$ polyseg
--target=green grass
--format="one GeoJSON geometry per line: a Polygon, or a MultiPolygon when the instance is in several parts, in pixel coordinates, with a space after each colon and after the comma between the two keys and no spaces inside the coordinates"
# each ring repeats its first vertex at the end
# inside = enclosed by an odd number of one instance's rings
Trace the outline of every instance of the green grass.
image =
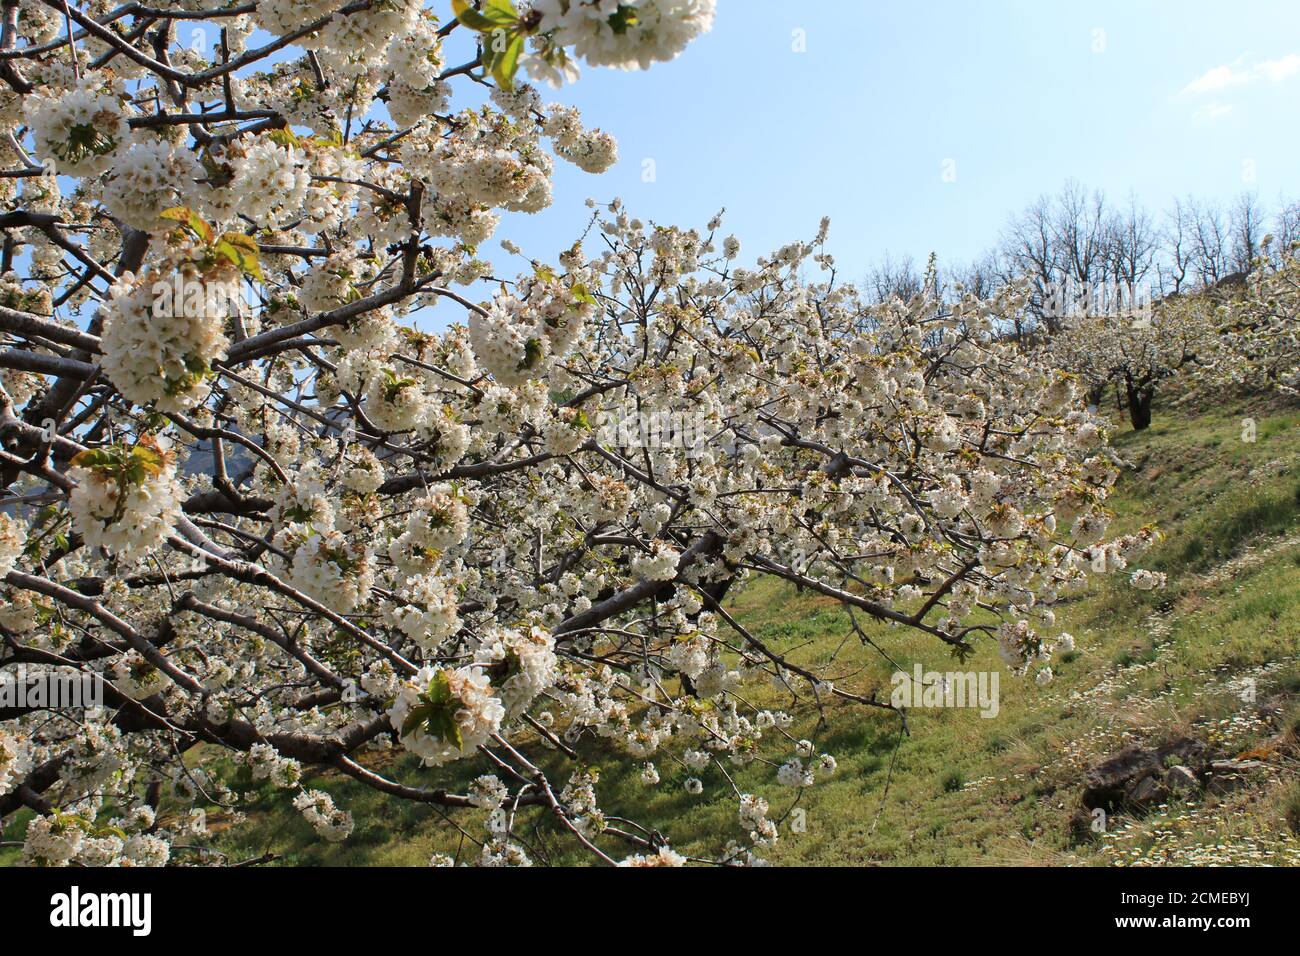
{"type": "MultiPolygon", "coordinates": [[[[582,760],[603,767],[598,793],[605,813],[654,823],[679,852],[711,854],[727,839],[742,840],[733,788],[766,795],[781,823],[781,840],[765,855],[775,863],[832,865],[1109,864],[1120,862],[1300,862],[1300,794],[1294,752],[1261,782],[1220,802],[1174,803],[1146,820],[1116,820],[1109,834],[1081,839],[1072,828],[1086,767],[1128,744],[1191,733],[1235,754],[1300,728],[1300,411],[1241,406],[1194,416],[1158,410],[1153,428],[1136,434],[1116,425],[1115,448],[1133,466],[1121,477],[1112,500],[1117,535],[1154,521],[1167,537],[1142,564],[1170,575],[1164,592],[1139,593],[1119,574],[1058,606],[1058,627],[1076,635],[1077,651],[1054,662],[1056,681],[1046,687],[1002,673],[999,715],[986,720],[975,710],[913,710],[905,738],[892,714],[837,702],[804,717],[789,733],[814,740],[839,761],[838,773],[797,795],[805,832],[794,832],[796,794],[776,787],[771,766],[761,763],[704,772],[705,793],[692,797],[682,786],[690,773],[663,754],[655,758],[662,782],[647,788],[627,760],[606,762],[600,742],[580,746],[582,760]],[[1280,697],[1284,713],[1273,722],[1256,719],[1232,682],[1254,679],[1259,701],[1280,697]],[[1257,419],[1257,442],[1241,442],[1241,418],[1257,419]]],[[[284,798],[230,770],[227,776],[245,796],[246,822],[227,828],[223,814],[212,813],[219,848],[237,860],[274,852],[282,864],[422,865],[435,850],[472,856],[472,844],[433,807],[389,799],[331,772],[309,780],[354,813],[357,832],[342,846],[321,842],[284,798]]],[[[858,692],[888,695],[894,666],[854,637],[848,613],[826,598],[765,578],[730,597],[729,610],[774,650],[829,672],[858,692]]],[[[868,622],[857,616],[870,638],[903,669],[1003,671],[993,647],[982,641],[974,658],[959,666],[932,637],[868,622]]],[[[408,784],[458,789],[487,768],[476,761],[428,771],[404,754],[389,752],[365,757],[367,763],[408,784]]],[[[530,810],[524,832],[549,863],[589,862],[540,812],[530,810]]],[[[530,752],[559,784],[572,764],[558,754],[535,745],[530,752]]],[[[454,822],[478,839],[483,833],[484,813],[457,814],[454,822]]],[[[747,689],[747,700],[780,707],[775,689],[747,689]]],[[[613,856],[627,852],[611,839],[603,845],[613,856]]],[[[6,840],[21,833],[21,819],[10,826],[6,840]]],[[[790,754],[766,749],[763,756],[783,760],[790,754]]]]}

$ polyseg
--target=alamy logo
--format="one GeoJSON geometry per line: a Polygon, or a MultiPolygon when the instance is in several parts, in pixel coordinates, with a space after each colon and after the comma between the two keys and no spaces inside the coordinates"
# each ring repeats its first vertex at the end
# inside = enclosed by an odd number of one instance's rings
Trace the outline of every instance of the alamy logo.
{"type": "Polygon", "coordinates": [[[103,705],[103,682],[98,675],[80,672],[39,670],[29,672],[26,665],[19,664],[16,669],[0,676],[0,707],[7,708],[57,710],[83,710],[96,711],[103,705]]]}
{"type": "Polygon", "coordinates": [[[687,457],[696,457],[702,451],[709,436],[706,417],[693,411],[674,411],[642,412],[630,404],[619,408],[611,409],[604,414],[596,436],[601,445],[621,448],[680,449],[685,451],[687,457]]]}
{"type": "Polygon", "coordinates": [[[1048,283],[1043,290],[1043,311],[1045,315],[1059,319],[1071,319],[1089,316],[1131,319],[1135,328],[1144,328],[1150,325],[1154,300],[1150,285],[1113,281],[1068,281],[1048,283]]]}
{"type": "Polygon", "coordinates": [[[57,928],[98,927],[129,927],[137,937],[148,936],[151,931],[151,893],[82,893],[75,884],[68,893],[58,893],[51,897],[50,925],[57,928]]]}
{"type": "Polygon", "coordinates": [[[996,672],[923,672],[919,662],[911,674],[900,670],[892,676],[891,704],[897,708],[979,708],[981,718],[991,719],[996,717],[1000,709],[999,700],[1000,673],[996,672]]]}

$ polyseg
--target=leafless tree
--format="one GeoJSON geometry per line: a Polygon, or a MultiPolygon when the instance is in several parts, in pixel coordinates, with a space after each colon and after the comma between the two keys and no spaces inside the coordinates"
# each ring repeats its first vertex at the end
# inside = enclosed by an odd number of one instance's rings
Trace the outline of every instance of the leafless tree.
{"type": "Polygon", "coordinates": [[[1131,297],[1140,294],[1138,290],[1152,271],[1160,244],[1159,233],[1148,211],[1139,205],[1135,195],[1130,195],[1127,205],[1111,213],[1107,220],[1105,237],[1107,266],[1106,271],[1110,279],[1123,287],[1126,294],[1131,297]]]}
{"type": "Polygon", "coordinates": [[[1264,231],[1264,216],[1255,194],[1244,192],[1234,201],[1229,217],[1230,239],[1230,264],[1233,273],[1248,273],[1252,269],[1252,264],[1259,253],[1264,231]]]}
{"type": "Polygon", "coordinates": [[[1052,201],[1044,195],[1030,205],[1021,215],[1010,220],[1002,236],[1002,257],[1011,267],[1016,275],[1028,275],[1033,285],[1033,293],[1030,306],[1035,318],[1046,321],[1050,328],[1055,328],[1055,318],[1043,314],[1052,287],[1058,280],[1058,259],[1053,226],[1052,201]]]}
{"type": "Polygon", "coordinates": [[[1281,251],[1288,251],[1293,244],[1300,242],[1300,201],[1287,201],[1283,198],[1279,203],[1279,209],[1275,218],[1273,233],[1275,238],[1274,249],[1281,251]]]}
{"type": "Polygon", "coordinates": [[[965,292],[981,299],[989,299],[1000,289],[1010,282],[1013,276],[1008,270],[999,251],[994,249],[986,251],[978,257],[965,265],[952,268],[948,273],[950,283],[954,285],[960,284],[965,292]]]}
{"type": "Polygon", "coordinates": [[[1162,231],[1162,256],[1156,265],[1161,295],[1180,294],[1193,272],[1196,254],[1195,230],[1193,224],[1193,211],[1189,201],[1175,199],[1173,207],[1166,214],[1164,227],[1162,231]]]}
{"type": "Polygon", "coordinates": [[[897,298],[908,302],[923,290],[923,280],[912,258],[906,255],[896,259],[887,251],[879,264],[869,270],[865,286],[867,290],[876,302],[881,303],[897,298]]]}
{"type": "Polygon", "coordinates": [[[1072,180],[1063,187],[1056,200],[1052,216],[1053,239],[1056,247],[1057,266],[1063,276],[1081,285],[1087,285],[1104,279],[1108,248],[1108,218],[1105,196],[1100,190],[1090,193],[1080,184],[1072,180]]]}
{"type": "Polygon", "coordinates": [[[1220,205],[1210,202],[1201,202],[1189,197],[1187,204],[1190,216],[1192,245],[1194,251],[1193,270],[1202,287],[1211,287],[1230,273],[1231,229],[1220,205]]]}

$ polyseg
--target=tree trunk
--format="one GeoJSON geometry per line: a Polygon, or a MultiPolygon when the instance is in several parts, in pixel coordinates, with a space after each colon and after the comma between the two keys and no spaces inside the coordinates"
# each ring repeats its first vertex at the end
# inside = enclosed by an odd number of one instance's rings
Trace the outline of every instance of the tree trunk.
{"type": "Polygon", "coordinates": [[[1145,430],[1151,423],[1151,406],[1154,392],[1154,388],[1150,386],[1135,387],[1129,383],[1126,387],[1128,398],[1128,409],[1131,422],[1135,431],[1145,430]]]}

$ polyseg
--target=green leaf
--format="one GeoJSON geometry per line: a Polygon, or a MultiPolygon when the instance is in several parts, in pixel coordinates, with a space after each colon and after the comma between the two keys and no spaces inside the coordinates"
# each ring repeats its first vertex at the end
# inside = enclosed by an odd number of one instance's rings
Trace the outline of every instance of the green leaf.
{"type": "Polygon", "coordinates": [[[501,87],[509,91],[514,91],[514,79],[519,67],[519,61],[524,47],[525,37],[521,34],[514,34],[510,40],[505,50],[493,58],[491,66],[491,73],[493,77],[501,87]]]}
{"type": "Polygon", "coordinates": [[[120,445],[82,451],[72,458],[71,464],[114,477],[128,485],[140,485],[146,478],[159,474],[166,465],[166,457],[151,438],[147,436],[129,450],[120,445]]]}
{"type": "Polygon", "coordinates": [[[543,348],[540,339],[534,337],[527,340],[525,347],[525,357],[519,364],[518,371],[529,370],[535,368],[540,364],[543,353],[543,348]]]}
{"type": "Polygon", "coordinates": [[[465,744],[456,718],[456,713],[460,705],[459,700],[452,694],[449,681],[445,671],[439,670],[431,679],[426,691],[419,696],[420,705],[412,710],[403,723],[400,736],[405,737],[421,729],[428,735],[452,744],[460,749],[465,744]]]}
{"type": "Polygon", "coordinates": [[[259,246],[252,237],[239,233],[226,233],[219,240],[214,251],[219,256],[225,258],[238,268],[244,274],[263,282],[263,277],[259,261],[259,246]]]}
{"type": "Polygon", "coordinates": [[[481,42],[483,67],[503,89],[513,90],[515,77],[524,48],[527,31],[512,0],[483,0],[479,9],[473,8],[467,0],[453,0],[452,5],[459,21],[466,26],[484,35],[481,42]]]}
{"type": "Polygon", "coordinates": [[[139,444],[131,449],[122,477],[127,484],[134,486],[141,485],[149,477],[159,474],[163,469],[165,461],[162,455],[154,448],[139,444]]]}
{"type": "Polygon", "coordinates": [[[141,468],[150,475],[155,475],[161,472],[166,462],[161,452],[151,445],[140,443],[131,449],[130,457],[141,468]]]}
{"type": "Polygon", "coordinates": [[[519,20],[519,15],[513,4],[513,0],[484,0],[482,7],[485,14],[490,18],[505,18],[506,23],[519,20]]]}
{"type": "Polygon", "coordinates": [[[462,24],[476,31],[486,33],[518,22],[519,15],[510,0],[485,0],[481,8],[476,10],[468,0],[452,0],[452,8],[458,19],[462,24]]]}
{"type": "Polygon", "coordinates": [[[193,210],[186,207],[171,207],[159,214],[161,218],[178,222],[187,227],[206,243],[210,244],[213,239],[213,232],[210,226],[193,210]]]}
{"type": "Polygon", "coordinates": [[[400,736],[404,738],[418,730],[433,714],[433,706],[425,705],[411,710],[403,723],[400,736]]]}
{"type": "Polygon", "coordinates": [[[452,744],[459,749],[464,747],[464,741],[459,727],[453,712],[439,712],[429,719],[427,723],[429,732],[440,739],[452,744]]]}
{"type": "Polygon", "coordinates": [[[308,138],[307,142],[314,145],[326,147],[342,147],[344,143],[343,135],[341,130],[331,125],[328,135],[316,135],[308,138]]]}
{"type": "Polygon", "coordinates": [[[384,382],[383,391],[385,399],[390,402],[396,401],[404,389],[418,385],[417,379],[406,377],[399,378],[393,370],[386,367],[383,371],[384,382]]]}
{"type": "Polygon", "coordinates": [[[455,699],[451,691],[448,677],[444,670],[438,670],[432,677],[429,684],[421,698],[434,706],[450,703],[455,699]]]}
{"type": "Polygon", "coordinates": [[[288,148],[299,146],[301,142],[300,138],[289,128],[284,127],[271,130],[267,135],[271,141],[280,146],[288,148]]]}
{"type": "Polygon", "coordinates": [[[79,453],[72,458],[70,464],[74,466],[92,470],[111,467],[116,463],[116,459],[112,452],[106,449],[89,449],[79,453]]]}
{"type": "Polygon", "coordinates": [[[609,17],[607,22],[613,32],[617,35],[623,35],[632,27],[638,24],[639,18],[635,7],[627,5],[620,5],[614,14],[609,17]]]}

